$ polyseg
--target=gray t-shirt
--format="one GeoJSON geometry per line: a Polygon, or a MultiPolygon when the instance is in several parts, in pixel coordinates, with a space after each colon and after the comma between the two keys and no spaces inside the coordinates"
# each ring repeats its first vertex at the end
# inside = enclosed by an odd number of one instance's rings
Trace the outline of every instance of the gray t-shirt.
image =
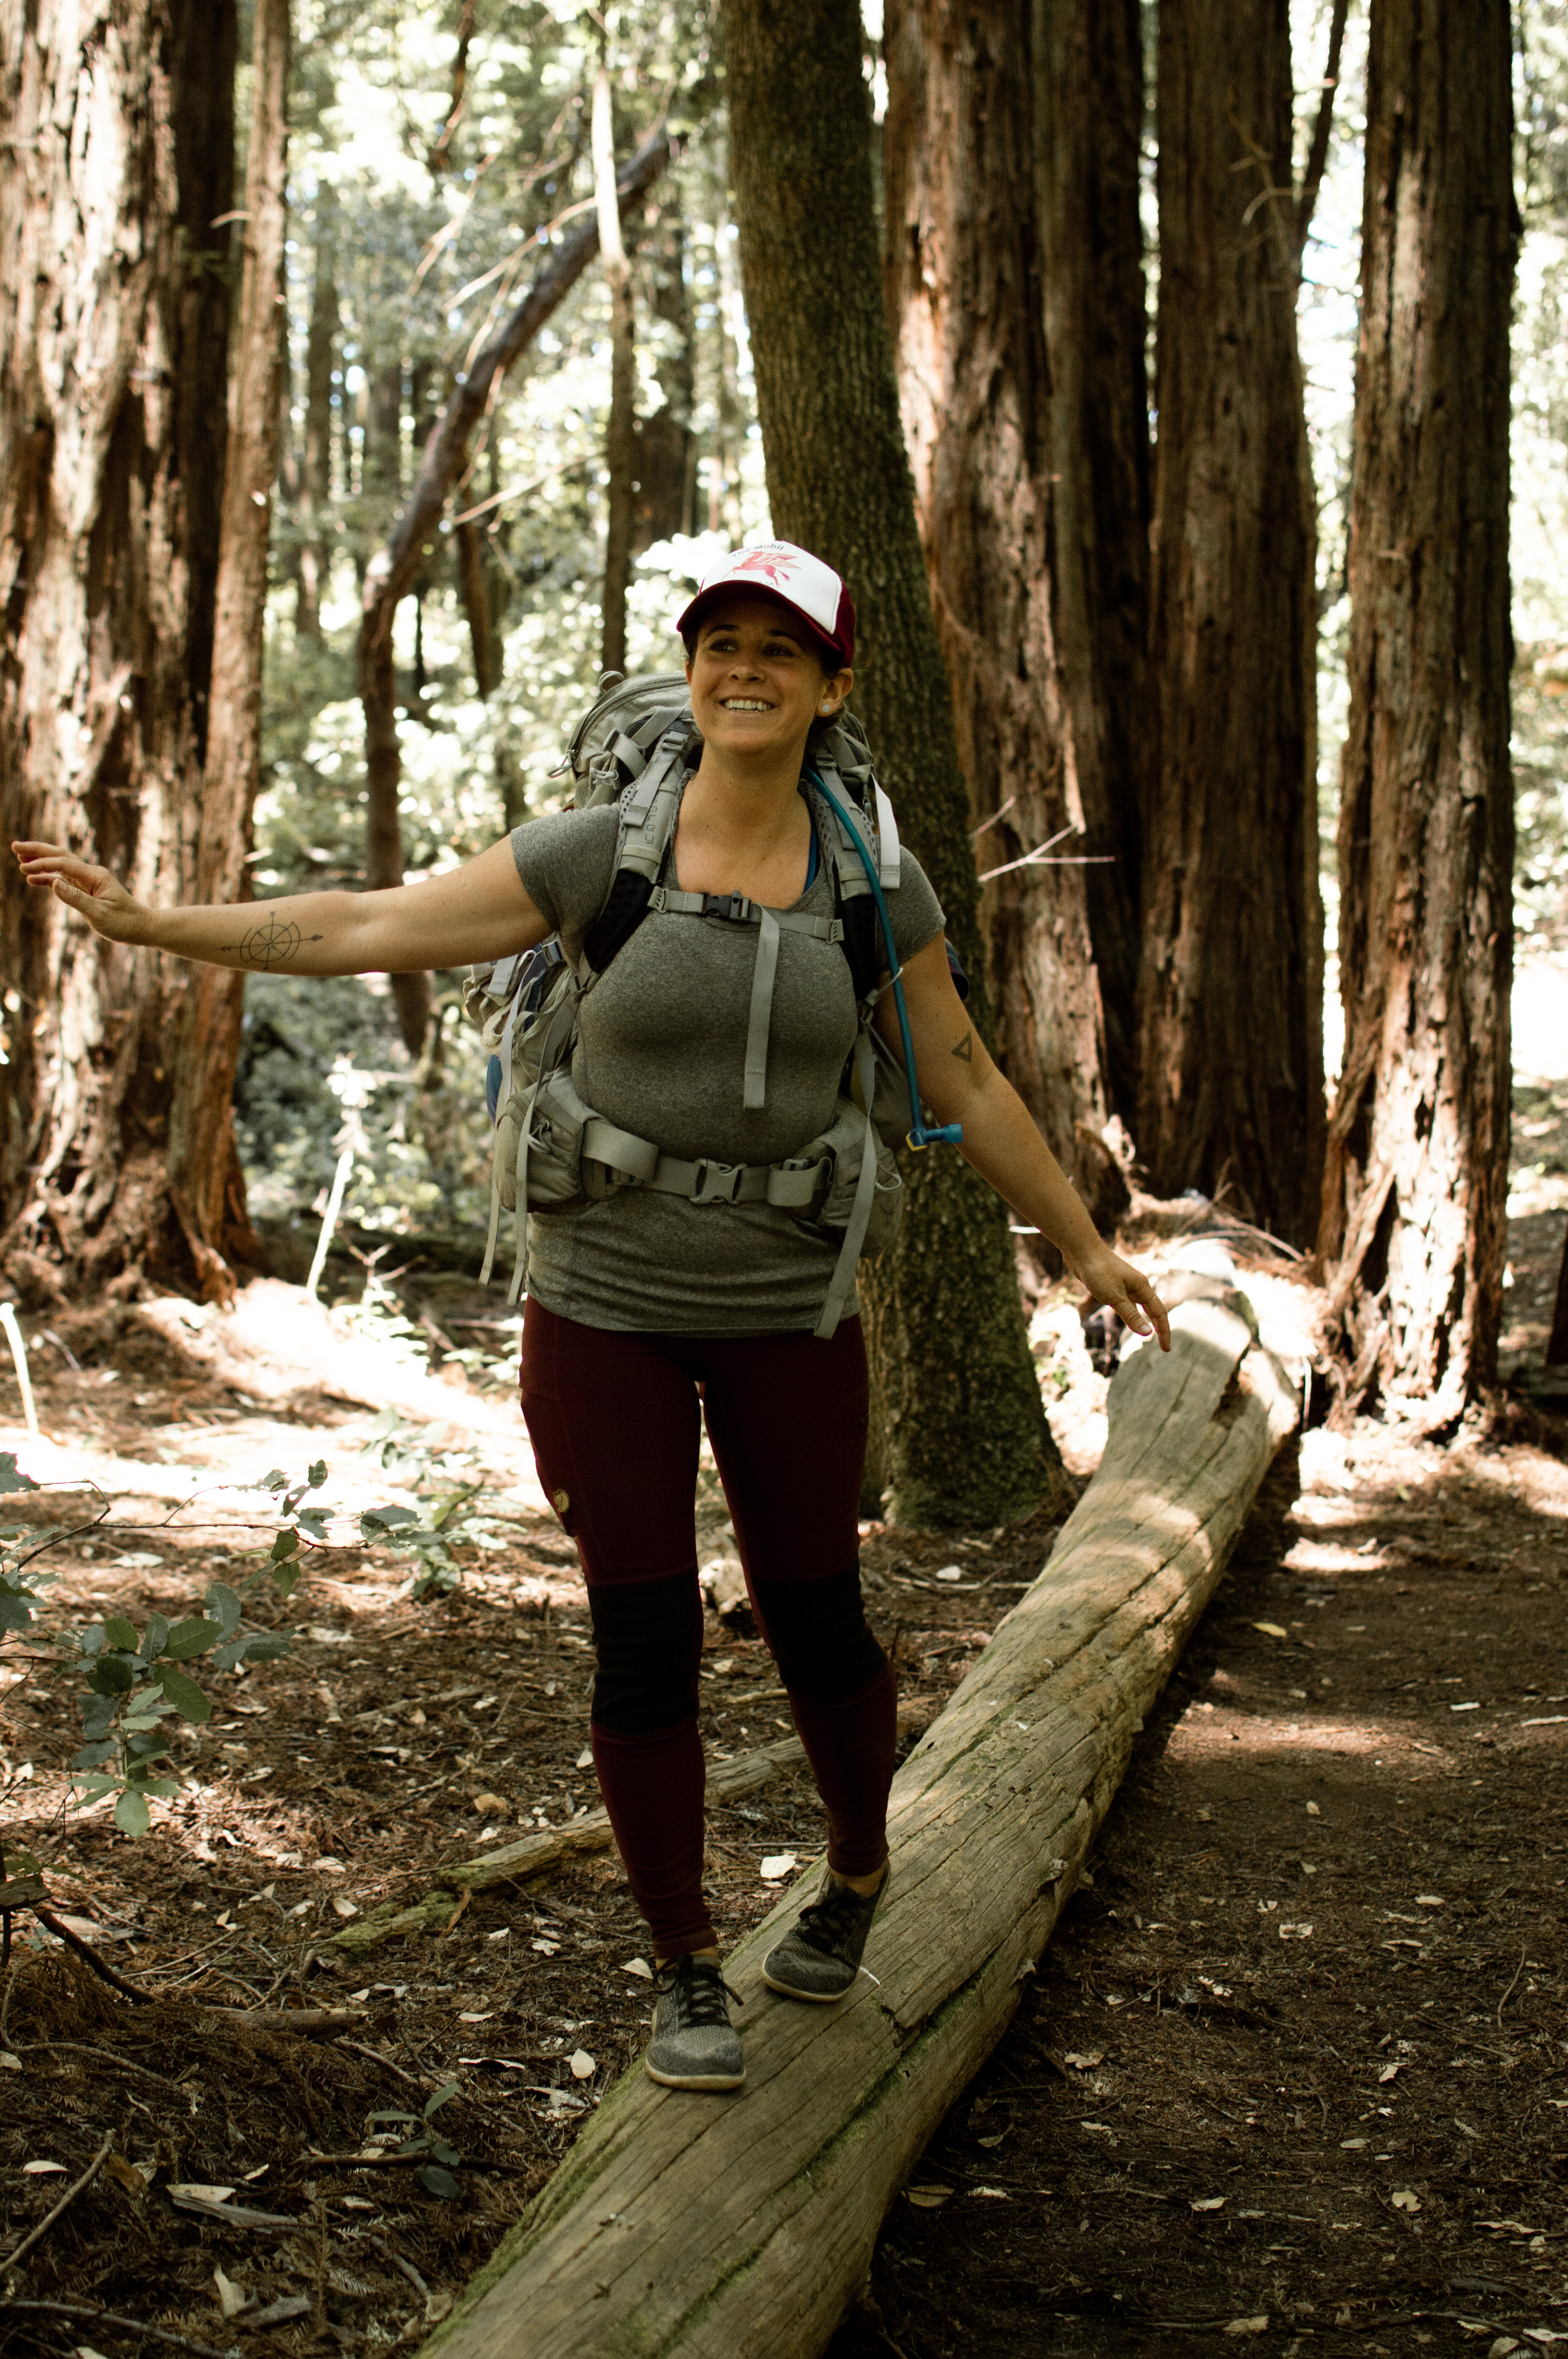
{"type": "MultiPolygon", "coordinates": [[[[649,912],[584,999],[571,1076],[583,1101],[609,1121],[676,1157],[762,1165],[790,1158],[830,1125],[845,1063],[857,1034],[854,988],[842,946],[787,929],[780,934],[762,1108],[742,1108],[744,1059],[759,928],[721,918],[649,912]]],[[[716,1334],[795,1332],[816,1325],[837,1256],[837,1245],[809,1234],[787,1211],[766,1205],[697,1204],[679,1197],[629,1187],[579,1212],[532,1215],[528,1289],[546,1309],[587,1325],[611,1330],[716,1334]]],[[[514,830],[511,842],[524,887],[575,958],[604,904],[613,875],[620,813],[613,806],[541,818],[514,830]]],[[[898,953],[905,962],[942,931],[943,914],[925,875],[904,849],[899,887],[886,895],[898,953]]],[[[825,858],[794,909],[829,919],[835,915],[831,867],[825,858]]]]}

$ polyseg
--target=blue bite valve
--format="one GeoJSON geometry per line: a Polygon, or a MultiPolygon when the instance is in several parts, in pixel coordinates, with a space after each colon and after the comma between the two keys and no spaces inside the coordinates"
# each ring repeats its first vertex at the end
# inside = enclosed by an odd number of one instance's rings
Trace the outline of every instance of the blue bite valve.
{"type": "Polygon", "coordinates": [[[929,1127],[923,1124],[916,1129],[912,1129],[907,1136],[907,1143],[913,1147],[918,1149],[939,1144],[959,1145],[963,1135],[962,1125],[957,1124],[929,1127]]]}

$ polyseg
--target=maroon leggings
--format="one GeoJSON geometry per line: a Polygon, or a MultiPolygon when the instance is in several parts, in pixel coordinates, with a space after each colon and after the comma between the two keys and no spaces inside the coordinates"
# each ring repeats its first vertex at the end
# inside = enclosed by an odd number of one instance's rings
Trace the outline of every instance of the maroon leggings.
{"type": "Polygon", "coordinates": [[[662,1958],[715,1944],[702,1888],[704,1771],[697,1713],[702,1626],[694,1512],[701,1421],[705,1417],[759,1622],[773,1650],[829,1820],[828,1864],[846,1875],[872,1875],[886,1856],[885,1813],[893,1765],[896,1691],[892,1668],[866,1625],[860,1592],[857,1514],[867,1429],[867,1373],[859,1320],[845,1321],[827,1342],[806,1333],[704,1337],[595,1329],[557,1315],[530,1297],[525,1310],[520,1393],[541,1483],[580,1552],[597,1645],[591,1734],[598,1778],[634,1896],[662,1958]]]}

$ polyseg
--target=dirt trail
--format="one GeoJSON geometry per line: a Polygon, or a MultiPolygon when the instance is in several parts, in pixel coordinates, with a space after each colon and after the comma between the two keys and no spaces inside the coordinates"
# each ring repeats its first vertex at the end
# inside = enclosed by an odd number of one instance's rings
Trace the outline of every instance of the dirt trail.
{"type": "Polygon", "coordinates": [[[1056,2359],[1177,2350],[1206,2332],[1294,2354],[1540,2349],[1568,2339],[1568,2017],[1563,2006],[1568,1859],[1568,1468],[1531,1448],[1432,1447],[1367,1422],[1346,1437],[1306,1437],[1303,1490],[1279,1547],[1236,1567],[1144,1736],[1092,1866],[1011,2034],[935,2138],[883,2232],[873,2276],[874,2311],[840,2332],[833,2359],[1048,2352],[1056,2359]]]}

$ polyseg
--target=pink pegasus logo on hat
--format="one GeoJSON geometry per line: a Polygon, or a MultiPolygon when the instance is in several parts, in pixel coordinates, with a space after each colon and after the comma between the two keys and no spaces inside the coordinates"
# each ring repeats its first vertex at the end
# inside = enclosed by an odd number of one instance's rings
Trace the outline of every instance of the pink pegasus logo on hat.
{"type": "Polygon", "coordinates": [[[780,587],[787,584],[793,569],[793,561],[765,548],[752,550],[730,570],[736,574],[753,571],[762,574],[780,587]]]}

